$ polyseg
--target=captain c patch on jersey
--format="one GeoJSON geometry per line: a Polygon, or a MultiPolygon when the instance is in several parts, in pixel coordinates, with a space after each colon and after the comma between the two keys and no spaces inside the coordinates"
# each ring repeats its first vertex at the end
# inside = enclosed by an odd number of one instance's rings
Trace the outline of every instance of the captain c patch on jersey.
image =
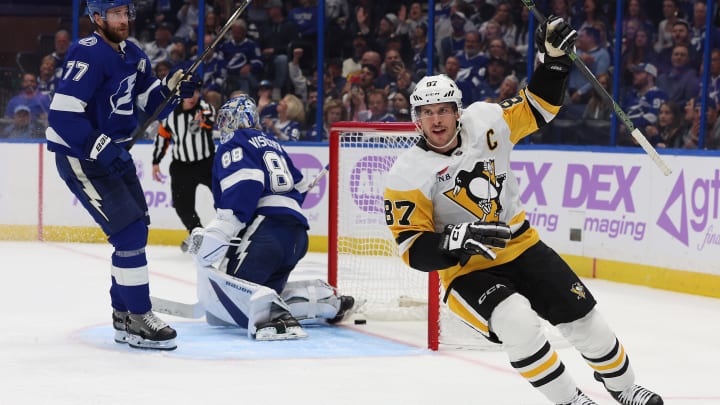
{"type": "Polygon", "coordinates": [[[489,160],[477,162],[472,171],[460,170],[455,177],[454,188],[443,193],[447,197],[482,220],[483,221],[499,221],[499,215],[503,210],[500,200],[503,184],[507,175],[505,172],[501,173],[496,173],[495,168],[495,159],[489,159],[489,160]]]}

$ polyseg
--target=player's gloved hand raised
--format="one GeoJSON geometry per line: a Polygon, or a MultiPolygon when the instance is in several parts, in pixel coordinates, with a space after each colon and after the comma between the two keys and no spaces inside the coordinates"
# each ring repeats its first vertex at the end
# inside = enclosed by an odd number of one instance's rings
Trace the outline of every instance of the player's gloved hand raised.
{"type": "Polygon", "coordinates": [[[458,258],[461,265],[464,265],[472,255],[481,255],[489,260],[493,260],[497,257],[490,247],[504,248],[511,237],[511,230],[507,224],[500,222],[487,222],[478,221],[470,223],[450,224],[445,227],[441,241],[440,249],[458,258]]]}
{"type": "Polygon", "coordinates": [[[189,75],[183,80],[184,72],[182,69],[178,69],[171,77],[166,76],[161,82],[163,89],[163,94],[167,97],[170,93],[175,94],[182,98],[191,98],[193,95],[196,88],[196,83],[192,81],[192,75],[189,75]],[[175,93],[171,92],[175,89],[175,93]]]}
{"type": "Polygon", "coordinates": [[[552,15],[547,18],[545,22],[538,27],[535,33],[535,41],[538,48],[540,61],[552,69],[564,71],[568,71],[572,63],[567,54],[575,51],[575,42],[577,38],[577,32],[565,21],[559,17],[552,15]]]}
{"type": "Polygon", "coordinates": [[[91,159],[96,161],[108,170],[109,173],[116,175],[122,175],[132,170],[136,170],[131,156],[125,148],[113,142],[111,138],[104,134],[102,134],[96,138],[91,147],[89,155],[91,159]]]}

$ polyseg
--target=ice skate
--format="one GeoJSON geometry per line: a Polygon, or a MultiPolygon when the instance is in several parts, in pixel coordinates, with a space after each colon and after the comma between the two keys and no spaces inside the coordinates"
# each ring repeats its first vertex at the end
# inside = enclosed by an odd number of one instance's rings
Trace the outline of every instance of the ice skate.
{"type": "Polygon", "coordinates": [[[286,340],[305,338],[308,336],[299,323],[290,313],[285,312],[270,321],[259,324],[255,334],[255,339],[259,341],[286,340]]]}
{"type": "Polygon", "coordinates": [[[113,326],[115,333],[114,338],[115,342],[120,343],[127,343],[127,337],[128,335],[126,329],[126,319],[129,313],[126,311],[120,311],[113,309],[112,316],[113,326]]]}
{"type": "Polygon", "coordinates": [[[576,395],[571,402],[564,404],[559,404],[562,405],[596,405],[598,404],[584,394],[583,392],[578,389],[576,392],[576,395]]]}
{"type": "Polygon", "coordinates": [[[354,306],[356,300],[351,296],[340,296],[340,307],[335,317],[326,321],[330,324],[335,324],[340,322],[348,313],[354,306]]]}
{"type": "MultiPolygon", "coordinates": [[[[664,403],[663,399],[657,394],[645,388],[638,385],[633,385],[633,386],[623,391],[611,391],[605,386],[606,389],[617,402],[624,405],[663,405],[664,403]]],[[[599,372],[595,372],[594,377],[597,381],[601,382],[605,385],[602,377],[599,372]]]]}
{"type": "Polygon", "coordinates": [[[173,350],[177,347],[175,340],[177,335],[176,331],[155,315],[151,310],[144,314],[135,314],[129,313],[126,320],[127,340],[130,346],[137,348],[164,350],[173,350]]]}

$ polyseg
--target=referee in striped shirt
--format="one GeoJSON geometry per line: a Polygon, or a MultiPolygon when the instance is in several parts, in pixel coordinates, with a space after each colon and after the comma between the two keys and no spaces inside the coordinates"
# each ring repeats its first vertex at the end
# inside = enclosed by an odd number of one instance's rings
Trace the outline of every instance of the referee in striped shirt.
{"type": "MultiPolygon", "coordinates": [[[[163,182],[165,177],[161,172],[159,165],[171,144],[172,161],[169,169],[173,205],[177,214],[189,233],[196,227],[202,227],[195,205],[196,188],[200,183],[211,189],[211,181],[213,160],[215,153],[212,130],[214,123],[216,112],[214,107],[200,98],[199,85],[195,91],[193,97],[184,99],[168,117],[160,123],[154,144],[152,174],[154,180],[163,182]]],[[[186,253],[189,240],[189,236],[181,243],[181,249],[186,253]]]]}

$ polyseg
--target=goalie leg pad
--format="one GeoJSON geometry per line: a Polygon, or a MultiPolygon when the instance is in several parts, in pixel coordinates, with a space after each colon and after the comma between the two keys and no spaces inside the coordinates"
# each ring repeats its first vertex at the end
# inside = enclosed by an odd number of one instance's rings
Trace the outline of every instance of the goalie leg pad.
{"type": "Polygon", "coordinates": [[[336,294],[336,289],[320,279],[302,280],[288,282],[282,292],[281,297],[288,306],[293,317],[300,320],[321,318],[326,319],[331,319],[336,316],[341,307],[341,300],[336,294]]]}
{"type": "Polygon", "coordinates": [[[577,389],[576,384],[565,370],[564,365],[543,334],[540,319],[526,298],[515,292],[499,303],[493,311],[490,320],[490,326],[504,344],[504,348],[512,365],[516,370],[553,403],[570,403],[576,394],[577,389]]]}
{"type": "Polygon", "coordinates": [[[593,309],[584,317],[573,322],[558,324],[557,328],[570,343],[581,353],[588,364],[596,370],[601,370],[603,381],[608,389],[614,391],[622,391],[634,385],[635,377],[634,372],[624,349],[604,319],[597,310],[593,309]]]}
{"type": "Polygon", "coordinates": [[[211,314],[213,319],[248,329],[248,336],[253,337],[256,332],[256,325],[270,321],[273,314],[271,310],[274,305],[289,311],[288,307],[272,289],[225,274],[210,266],[198,266],[198,281],[197,286],[199,299],[206,311],[211,314]]]}

